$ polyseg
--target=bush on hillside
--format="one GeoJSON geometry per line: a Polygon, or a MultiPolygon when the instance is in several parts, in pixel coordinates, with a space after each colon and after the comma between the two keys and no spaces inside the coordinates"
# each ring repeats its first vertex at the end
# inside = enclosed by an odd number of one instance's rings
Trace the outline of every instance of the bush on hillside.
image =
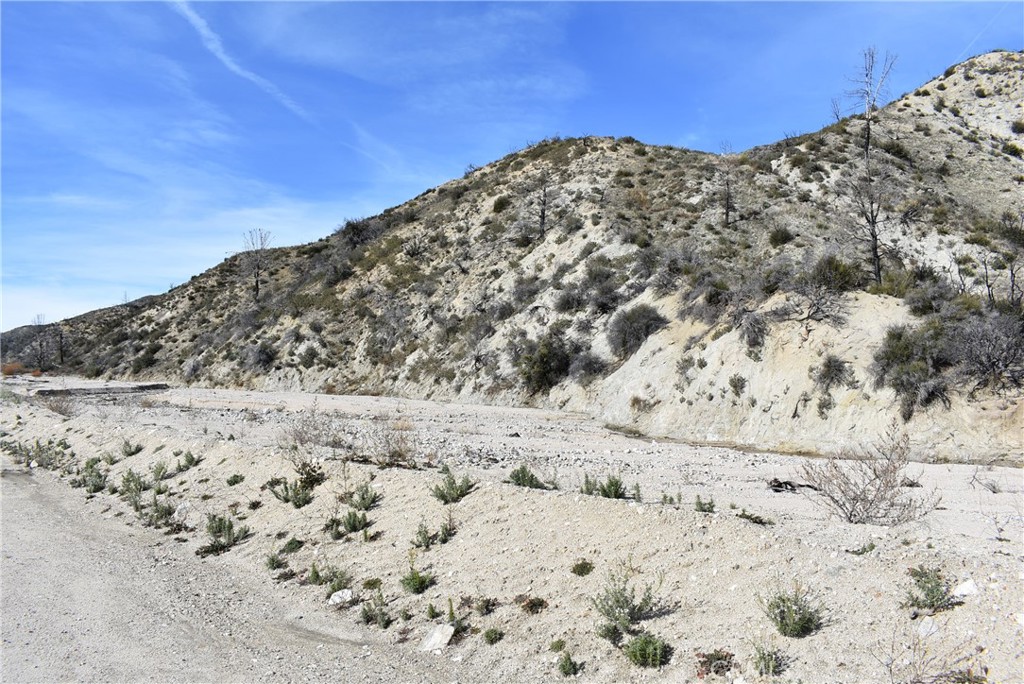
{"type": "Polygon", "coordinates": [[[607,334],[608,340],[613,352],[620,358],[627,358],[637,351],[646,339],[652,334],[665,327],[669,322],[654,307],[646,304],[641,304],[619,312],[611,320],[607,334]]]}

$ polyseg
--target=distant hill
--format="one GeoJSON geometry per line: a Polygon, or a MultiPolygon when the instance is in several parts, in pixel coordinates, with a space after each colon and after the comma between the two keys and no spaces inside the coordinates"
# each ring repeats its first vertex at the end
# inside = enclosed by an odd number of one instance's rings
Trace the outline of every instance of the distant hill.
{"type": "Polygon", "coordinates": [[[372,218],[349,221],[342,229],[309,245],[238,254],[167,293],[40,327],[22,327],[3,334],[3,360],[94,376],[170,380],[201,385],[393,395],[512,405],[533,404],[583,411],[642,433],[771,449],[827,452],[872,441],[893,419],[905,425],[922,458],[1021,460],[1024,418],[1024,54],[997,52],[971,58],[874,113],[866,159],[863,116],[848,117],[824,129],[737,154],[717,155],[609,138],[549,139],[475,170],[372,218]]]}

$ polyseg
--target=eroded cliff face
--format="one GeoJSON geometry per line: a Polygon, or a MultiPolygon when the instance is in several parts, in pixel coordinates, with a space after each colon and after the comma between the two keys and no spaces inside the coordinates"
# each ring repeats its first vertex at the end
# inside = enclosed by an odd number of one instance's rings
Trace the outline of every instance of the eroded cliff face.
{"type": "Polygon", "coordinates": [[[372,218],[349,222],[343,229],[312,244],[269,250],[257,300],[245,255],[238,255],[162,295],[40,328],[21,328],[4,334],[4,359],[35,367],[64,358],[64,369],[93,376],[166,379],[201,385],[392,395],[511,405],[533,404],[581,411],[648,434],[782,450],[829,452],[873,443],[894,420],[908,431],[921,459],[1021,459],[1023,351],[1019,355],[1024,251],[1024,58],[1018,53],[990,53],[964,62],[873,116],[870,174],[864,164],[863,121],[855,116],[820,131],[735,155],[720,156],[608,138],[549,140],[494,162],[372,218]],[[875,228],[883,282],[875,282],[870,229],[875,228]],[[1007,355],[996,370],[978,360],[991,352],[981,341],[1007,355]]]}

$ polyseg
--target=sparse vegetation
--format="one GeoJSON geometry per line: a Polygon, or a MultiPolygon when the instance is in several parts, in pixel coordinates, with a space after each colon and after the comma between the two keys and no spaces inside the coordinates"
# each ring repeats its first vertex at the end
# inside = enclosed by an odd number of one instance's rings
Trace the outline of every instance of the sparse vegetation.
{"type": "Polygon", "coordinates": [[[734,658],[734,654],[724,649],[719,648],[709,652],[696,652],[696,667],[698,679],[702,679],[709,675],[725,676],[735,665],[734,658]]]}
{"type": "Polygon", "coordinates": [[[767,518],[757,514],[747,512],[744,507],[737,515],[738,518],[746,520],[754,524],[765,526],[770,526],[775,524],[775,522],[769,518],[767,518]]]}
{"type": "Polygon", "coordinates": [[[497,628],[488,628],[483,634],[484,641],[489,645],[494,645],[503,639],[505,635],[503,631],[497,628]]]}
{"type": "Polygon", "coordinates": [[[369,625],[375,625],[382,629],[386,629],[392,624],[393,619],[387,610],[387,604],[381,591],[378,587],[372,598],[362,604],[360,612],[360,618],[363,623],[369,625]]]}

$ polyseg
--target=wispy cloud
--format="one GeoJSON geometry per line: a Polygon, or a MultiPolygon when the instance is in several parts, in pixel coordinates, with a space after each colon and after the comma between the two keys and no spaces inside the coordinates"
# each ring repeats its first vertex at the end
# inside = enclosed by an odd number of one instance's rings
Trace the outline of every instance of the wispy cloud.
{"type": "Polygon", "coordinates": [[[232,57],[228,54],[219,35],[210,28],[209,24],[190,7],[188,3],[180,0],[172,3],[172,7],[188,21],[198,33],[205,47],[231,72],[251,82],[278,101],[288,109],[305,120],[311,120],[309,113],[283,92],[272,82],[244,68],[232,57]]]}

